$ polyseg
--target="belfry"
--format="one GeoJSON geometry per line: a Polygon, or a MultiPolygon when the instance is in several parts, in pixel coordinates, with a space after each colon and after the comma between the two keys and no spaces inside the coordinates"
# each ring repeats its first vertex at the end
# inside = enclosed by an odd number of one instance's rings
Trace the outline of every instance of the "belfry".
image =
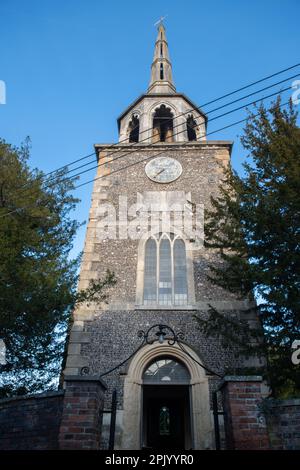
{"type": "MultiPolygon", "coordinates": [[[[60,448],[103,449],[215,449],[216,443],[212,394],[223,386],[226,371],[244,366],[231,351],[225,350],[217,340],[205,337],[200,331],[195,316],[205,318],[210,305],[228,315],[242,315],[250,306],[250,302],[238,300],[229,293],[210,283],[207,275],[215,257],[203,244],[203,213],[210,204],[210,195],[216,195],[229,161],[233,142],[206,140],[207,118],[203,111],[175,87],[164,25],[160,22],[156,41],[148,91],[136,99],[118,118],[119,142],[115,144],[95,143],[98,165],[93,191],[80,274],[79,288],[87,287],[91,279],[102,279],[107,269],[115,273],[116,284],[108,290],[108,303],[81,306],[74,313],[74,322],[69,338],[67,362],[64,372],[65,390],[64,409],[60,434],[60,448]]],[[[255,391],[261,386],[260,379],[255,378],[255,391]]],[[[233,397],[229,381],[227,398],[233,397]]]]}

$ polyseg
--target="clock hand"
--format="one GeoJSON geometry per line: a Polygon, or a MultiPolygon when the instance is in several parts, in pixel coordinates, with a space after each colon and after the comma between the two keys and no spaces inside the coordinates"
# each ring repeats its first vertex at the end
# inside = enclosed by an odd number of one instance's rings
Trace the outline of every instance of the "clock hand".
{"type": "Polygon", "coordinates": [[[165,171],[165,168],[161,170],[153,176],[155,177],[155,178],[164,171],[165,171]]]}

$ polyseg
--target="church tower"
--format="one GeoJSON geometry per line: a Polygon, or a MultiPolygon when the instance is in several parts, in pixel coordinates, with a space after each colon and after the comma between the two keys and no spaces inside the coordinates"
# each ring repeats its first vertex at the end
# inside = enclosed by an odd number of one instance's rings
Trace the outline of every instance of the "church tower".
{"type": "MultiPolygon", "coordinates": [[[[149,87],[146,93],[136,99],[118,118],[119,140],[117,144],[95,143],[98,166],[93,192],[80,275],[79,288],[86,288],[91,280],[103,278],[107,269],[115,273],[116,284],[109,289],[108,303],[81,306],[74,313],[74,323],[70,334],[66,366],[64,373],[66,384],[70,378],[78,384],[89,380],[88,392],[91,396],[91,409],[98,398],[91,382],[100,376],[103,389],[103,407],[100,443],[101,449],[107,449],[113,434],[115,449],[169,448],[182,449],[214,449],[215,445],[211,392],[219,386],[221,378],[227,369],[239,366],[235,357],[223,349],[217,340],[208,340],[198,329],[195,316],[205,317],[211,305],[224,313],[239,314],[250,306],[246,301],[239,301],[227,292],[209,282],[207,274],[214,255],[203,247],[203,212],[210,204],[210,195],[216,195],[226,167],[230,160],[232,142],[206,140],[207,117],[189,98],[175,89],[165,27],[160,23],[155,44],[149,87]],[[116,419],[112,434],[110,425],[116,419]]],[[[71,430],[70,438],[75,449],[77,443],[71,430]]],[[[86,448],[95,448],[94,444],[87,444],[86,448]]],[[[99,424],[95,417],[95,429],[99,424]]]]}

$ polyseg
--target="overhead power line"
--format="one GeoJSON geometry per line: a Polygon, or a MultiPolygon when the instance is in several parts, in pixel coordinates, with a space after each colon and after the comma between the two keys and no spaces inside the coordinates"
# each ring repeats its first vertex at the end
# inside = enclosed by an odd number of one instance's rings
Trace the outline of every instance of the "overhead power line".
{"type": "MultiPolygon", "coordinates": [[[[278,82],[246,95],[235,100],[213,109],[207,112],[206,115],[208,115],[216,111],[224,108],[249,97],[257,94],[268,89],[273,88],[273,87],[291,80],[294,78],[299,77],[299,73],[278,82]]],[[[87,166],[93,164],[93,162],[89,162],[79,166],[68,171],[66,174],[87,166]]],[[[138,142],[132,144],[133,147],[136,147],[137,145],[146,141],[150,138],[147,136],[146,138],[141,140],[138,142]]],[[[229,112],[214,118],[210,119],[210,122],[218,118],[226,115],[231,113],[233,111],[229,111],[229,112]]],[[[113,147],[119,146],[122,142],[115,143],[111,146],[106,147],[109,149],[113,147]]],[[[281,91],[275,92],[275,94],[282,93],[292,87],[288,87],[281,91]]],[[[179,123],[173,127],[173,130],[183,125],[179,123]]],[[[183,114],[179,114],[172,119],[173,121],[179,117],[183,114]]],[[[124,157],[132,153],[132,151],[130,151],[124,155],[124,157]]],[[[112,152],[106,156],[115,155],[115,152],[112,152]]],[[[237,108],[234,111],[244,108],[243,107],[237,108]]],[[[166,122],[171,122],[171,120],[167,118],[166,122]]],[[[252,101],[248,106],[254,103],[252,101]]],[[[47,178],[46,183],[50,180],[47,178]]],[[[273,94],[268,96],[275,96],[273,94]]],[[[258,98],[255,102],[260,100],[258,98]]],[[[149,128],[148,131],[153,128],[149,128]]],[[[95,151],[94,153],[91,155],[95,155],[95,151]]],[[[94,169],[95,167],[90,168],[94,169]]]]}
{"type": "MultiPolygon", "coordinates": [[[[298,74],[292,76],[251,93],[218,107],[206,112],[209,114],[243,100],[251,96],[253,96],[261,92],[279,85],[299,76],[298,74]]],[[[257,102],[282,93],[292,88],[288,87],[284,89],[271,94],[265,97],[257,98],[256,100],[217,116],[210,119],[210,122],[225,116],[243,108],[252,105],[257,102]]],[[[122,154],[120,158],[125,158],[125,156],[130,155],[139,150],[138,145],[149,139],[148,135],[146,138],[138,142],[132,144],[125,154],[121,149],[122,154]],[[132,150],[133,146],[135,150],[132,150]]],[[[63,179],[62,181],[66,181],[68,179],[74,179],[83,174],[97,168],[98,164],[88,168],[88,169],[71,176],[63,179]]],[[[80,169],[95,164],[91,161],[72,169],[68,170],[63,176],[80,169]]],[[[56,184],[57,173],[43,182],[46,185],[45,188],[52,187],[51,181],[55,180],[53,184],[56,184]]],[[[118,142],[107,147],[108,150],[120,145],[123,142],[118,142]]],[[[179,123],[173,127],[173,130],[183,125],[182,123],[179,123]]],[[[106,157],[112,155],[116,155],[116,151],[111,151],[106,157]]],[[[26,186],[17,190],[22,192],[27,190],[26,186]]],[[[181,132],[173,133],[174,136],[186,131],[185,129],[181,132]]],[[[186,113],[179,114],[181,115],[174,116],[173,120],[186,113]]],[[[68,168],[67,167],[62,167],[55,172],[57,172],[63,168],[68,168]]],[[[81,160],[87,158],[87,156],[81,158],[81,160]]],[[[27,183],[27,187],[30,187],[30,183],[27,183]]],[[[93,152],[89,157],[96,154],[93,152]]],[[[151,131],[151,128],[147,129],[151,131]]],[[[55,173],[54,171],[50,173],[55,173]]]]}
{"type": "MultiPolygon", "coordinates": [[[[163,150],[159,152],[146,158],[117,169],[112,171],[108,174],[103,175],[99,176],[78,185],[73,189],[77,189],[91,183],[103,178],[111,176],[111,175],[127,169],[131,167],[147,161],[156,157],[166,152],[163,150]]],[[[234,126],[241,123],[245,122],[249,118],[245,118],[235,122],[213,131],[206,134],[205,137],[216,133],[234,126]]],[[[27,206],[19,207],[7,213],[0,216],[2,218],[24,209],[36,206],[29,205],[27,206]]],[[[290,100],[280,105],[280,108],[290,104],[290,100]]],[[[253,116],[255,117],[259,115],[259,112],[253,116]]],[[[115,160],[113,160],[105,163],[110,163],[115,160]]]]}
{"type": "MultiPolygon", "coordinates": [[[[141,149],[135,146],[134,150],[130,150],[124,153],[124,150],[122,149],[111,152],[106,155],[106,161],[102,163],[98,163],[90,168],[79,172],[74,175],[64,178],[59,181],[63,182],[69,180],[75,179],[81,175],[100,167],[108,163],[112,163],[117,160],[122,159],[129,155],[139,152],[141,149]],[[108,156],[114,155],[119,152],[123,152],[118,156],[108,161],[107,160],[108,156]]],[[[269,98],[283,93],[286,91],[291,89],[293,87],[287,87],[287,88],[259,98],[242,106],[238,107],[214,117],[209,121],[211,122],[232,113],[245,108],[249,106],[253,105],[259,101],[262,101],[269,98]]],[[[186,128],[180,131],[172,134],[173,137],[186,132],[186,128]]],[[[45,186],[50,188],[58,182],[54,181],[51,186],[51,182],[45,186]]],[[[182,125],[183,124],[177,124],[173,129],[182,125]]],[[[88,165],[83,165],[77,168],[79,169],[84,167],[88,165]]],[[[202,137],[204,137],[210,134],[206,134],[202,137]]],[[[92,162],[88,164],[92,164],[92,162]]],[[[159,144],[159,142],[156,143],[159,144]]]]}
{"type": "MultiPolygon", "coordinates": [[[[202,104],[196,108],[192,108],[185,112],[174,117],[178,118],[191,112],[196,109],[201,111],[200,107],[201,108],[214,103],[228,97],[240,92],[274,77],[293,69],[297,68],[300,64],[300,62],[289,67],[276,72],[256,81],[250,83],[237,89],[223,95],[212,100],[202,104]]],[[[96,155],[96,151],[79,158],[69,163],[47,173],[41,176],[41,179],[44,179],[75,164],[96,155]]],[[[285,80],[279,82],[263,89],[246,96],[248,97],[259,92],[288,80],[295,78],[298,74],[285,80]]],[[[121,141],[113,144],[108,148],[112,148],[122,143],[127,142],[127,138],[121,141]]],[[[149,132],[150,128],[141,131],[140,135],[146,132],[149,132]]],[[[31,183],[27,183],[18,190],[21,190],[31,183]]],[[[214,109],[209,112],[213,112],[218,109],[223,108],[221,107],[214,109]]],[[[79,167],[75,169],[70,169],[67,173],[74,171],[79,167]]],[[[232,102],[233,103],[245,98],[241,98],[232,102]]],[[[232,103],[227,104],[222,106],[228,106],[232,103]]],[[[147,138],[139,142],[140,143],[149,138],[147,138]]],[[[84,165],[92,164],[92,162],[84,165]]],[[[131,144],[134,146],[135,143],[131,144]]]]}
{"type": "MultiPolygon", "coordinates": [[[[99,176],[94,178],[79,185],[75,186],[74,190],[75,189],[77,189],[81,187],[96,181],[97,180],[105,177],[109,177],[110,175],[126,169],[135,165],[145,162],[158,156],[166,152],[163,150],[159,152],[146,158],[130,164],[124,167],[112,171],[108,174],[99,176]]],[[[206,134],[205,137],[227,129],[234,126],[242,123],[247,121],[248,118],[244,118],[235,122],[218,129],[213,131],[206,134]]],[[[280,105],[280,107],[287,106],[290,102],[290,100],[280,105]]],[[[260,114],[258,113],[253,116],[256,117],[260,114]]],[[[110,162],[105,162],[108,163],[112,163],[110,162]]],[[[174,150],[176,150],[175,147],[174,150]]]]}

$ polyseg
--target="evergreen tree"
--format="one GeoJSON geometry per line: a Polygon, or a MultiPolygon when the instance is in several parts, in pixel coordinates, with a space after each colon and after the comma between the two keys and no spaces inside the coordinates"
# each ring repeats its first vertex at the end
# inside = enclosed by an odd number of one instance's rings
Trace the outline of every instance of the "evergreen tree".
{"type": "MultiPolygon", "coordinates": [[[[262,105],[258,106],[255,113],[249,113],[242,140],[243,147],[248,153],[248,160],[244,165],[244,175],[240,176],[230,168],[226,170],[225,178],[218,197],[212,198],[212,209],[206,212],[205,234],[206,246],[220,255],[221,262],[215,266],[211,266],[210,278],[212,282],[235,294],[240,298],[251,298],[255,295],[258,305],[257,309],[264,333],[264,342],[257,343],[260,329],[250,329],[245,323],[237,321],[230,328],[231,343],[245,343],[241,331],[247,328],[248,346],[254,343],[254,349],[261,354],[262,348],[268,359],[268,368],[274,395],[295,394],[300,393],[300,368],[291,362],[293,340],[300,339],[300,201],[299,195],[300,183],[300,130],[297,124],[297,115],[291,102],[287,110],[283,108],[279,98],[267,109],[262,105]]],[[[219,335],[228,332],[228,320],[222,313],[212,309],[208,321],[199,321],[200,326],[207,335],[215,334],[219,335]]]]}
{"type": "Polygon", "coordinates": [[[43,183],[43,173],[37,170],[30,171],[28,164],[29,152],[29,144],[28,140],[21,148],[15,148],[0,139],[0,336],[4,341],[6,348],[6,365],[1,365],[0,388],[0,396],[8,396],[12,394],[22,394],[56,387],[65,346],[65,336],[71,320],[71,313],[77,303],[91,301],[100,302],[106,299],[105,288],[115,282],[112,274],[108,272],[102,281],[93,283],[84,291],[76,292],[80,257],[70,260],[70,252],[79,223],[70,216],[78,200],[70,195],[75,183],[64,177],[66,170],[55,173],[49,184],[43,183]]]}

